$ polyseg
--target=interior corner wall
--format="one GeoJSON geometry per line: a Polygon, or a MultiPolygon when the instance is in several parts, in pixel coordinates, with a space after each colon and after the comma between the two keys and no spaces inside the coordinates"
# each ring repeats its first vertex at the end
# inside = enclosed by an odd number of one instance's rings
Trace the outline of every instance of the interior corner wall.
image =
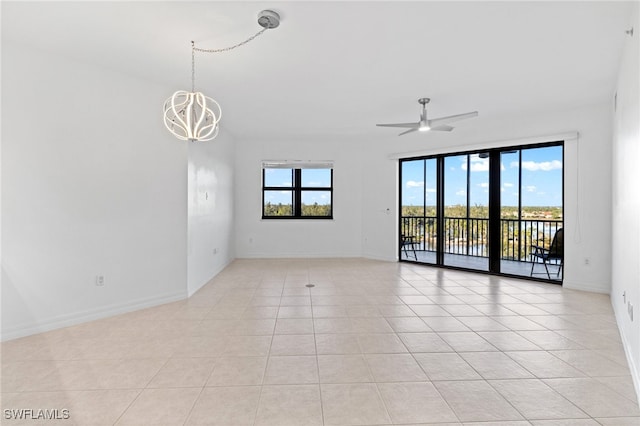
{"type": "Polygon", "coordinates": [[[640,192],[637,187],[640,180],[640,95],[640,73],[640,20],[638,3],[635,3],[629,26],[635,29],[633,37],[627,37],[619,72],[617,88],[617,107],[614,113],[613,145],[612,214],[612,280],[611,299],[634,381],[636,392],[640,399],[640,223],[640,192]]]}
{"type": "Polygon", "coordinates": [[[236,242],[237,258],[344,257],[358,257],[362,255],[361,235],[362,197],[362,177],[361,144],[347,137],[335,138],[325,138],[318,140],[311,138],[303,140],[253,141],[243,140],[237,145],[236,166],[236,242]],[[334,160],[333,220],[315,220],[303,219],[277,220],[261,219],[262,209],[262,167],[262,160],[334,160]]]}
{"type": "Polygon", "coordinates": [[[235,140],[222,129],[217,138],[206,142],[188,142],[188,249],[187,253],[188,263],[188,274],[187,283],[189,296],[191,296],[229,264],[235,258],[234,217],[234,174],[235,140]]]}
{"type": "Polygon", "coordinates": [[[162,126],[159,111],[166,95],[166,88],[137,78],[39,51],[2,39],[2,339],[8,339],[183,298],[187,295],[187,145],[175,141],[162,126]],[[98,275],[105,276],[105,286],[95,286],[98,275]]]}

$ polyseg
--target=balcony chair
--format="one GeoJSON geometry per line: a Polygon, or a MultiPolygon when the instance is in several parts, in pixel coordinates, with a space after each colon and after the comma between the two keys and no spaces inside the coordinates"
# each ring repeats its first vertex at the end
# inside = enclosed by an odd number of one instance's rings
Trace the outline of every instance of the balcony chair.
{"type": "MultiPolygon", "coordinates": [[[[563,267],[564,242],[563,237],[563,229],[561,228],[556,231],[549,249],[536,245],[531,245],[532,266],[530,275],[533,276],[534,267],[541,259],[545,268],[548,278],[551,279],[550,273],[547,264],[553,260],[557,263],[558,259],[560,262],[557,274],[558,278],[563,267]]],[[[541,274],[541,272],[537,272],[536,274],[541,274]]]]}
{"type": "Polygon", "coordinates": [[[401,235],[401,247],[403,252],[404,252],[407,259],[409,258],[409,252],[412,252],[414,258],[417,262],[417,256],[415,248],[416,241],[414,236],[401,235]]]}

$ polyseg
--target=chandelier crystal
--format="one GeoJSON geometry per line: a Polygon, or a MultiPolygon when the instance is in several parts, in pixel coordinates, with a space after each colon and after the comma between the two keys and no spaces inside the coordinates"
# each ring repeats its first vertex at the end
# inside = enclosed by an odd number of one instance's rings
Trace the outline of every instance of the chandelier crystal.
{"type": "Polygon", "coordinates": [[[277,13],[269,10],[263,10],[258,15],[258,23],[263,29],[248,39],[233,46],[220,49],[205,49],[197,48],[192,40],[192,87],[190,92],[184,91],[177,91],[164,102],[163,113],[165,127],[177,138],[181,140],[198,141],[208,141],[214,139],[219,134],[219,124],[222,111],[218,102],[200,92],[195,92],[195,52],[216,53],[232,50],[249,42],[267,30],[275,28],[279,26],[280,17],[277,13]]]}

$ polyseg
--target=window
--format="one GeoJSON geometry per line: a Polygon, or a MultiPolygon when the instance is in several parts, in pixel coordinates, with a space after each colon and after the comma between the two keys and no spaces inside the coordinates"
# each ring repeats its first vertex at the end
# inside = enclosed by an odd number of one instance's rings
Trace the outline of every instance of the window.
{"type": "Polygon", "coordinates": [[[263,200],[262,219],[333,219],[333,168],[331,163],[275,162],[264,162],[263,167],[263,183],[262,190],[263,200]]]}

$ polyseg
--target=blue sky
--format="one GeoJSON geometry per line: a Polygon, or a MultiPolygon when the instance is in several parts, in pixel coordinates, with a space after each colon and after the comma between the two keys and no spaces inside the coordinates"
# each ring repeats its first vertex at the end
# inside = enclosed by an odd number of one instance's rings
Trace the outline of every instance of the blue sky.
{"type": "MultiPolygon", "coordinates": [[[[517,153],[502,153],[501,192],[503,206],[518,206],[518,186],[522,188],[522,206],[562,206],[562,146],[553,147],[522,149],[522,182],[518,181],[519,162],[517,153]]],[[[423,205],[423,193],[428,205],[435,205],[436,171],[436,159],[424,161],[420,160],[407,162],[403,162],[402,205],[423,205]],[[426,180],[423,168],[426,162],[426,180]]],[[[445,157],[445,205],[466,204],[467,178],[467,166],[466,155],[445,157]]],[[[477,154],[471,155],[470,190],[470,205],[488,205],[488,172],[489,160],[480,158],[477,154]]]]}
{"type": "MultiPolygon", "coordinates": [[[[302,169],[302,187],[325,187],[329,188],[331,185],[331,169],[302,169]]],[[[265,169],[265,186],[280,187],[291,187],[293,179],[292,169],[265,169]]],[[[328,191],[302,191],[302,204],[312,204],[316,203],[322,205],[330,204],[331,200],[331,193],[328,191]]],[[[283,190],[281,191],[265,191],[265,202],[269,202],[273,204],[292,204],[292,190],[283,190]]]]}

